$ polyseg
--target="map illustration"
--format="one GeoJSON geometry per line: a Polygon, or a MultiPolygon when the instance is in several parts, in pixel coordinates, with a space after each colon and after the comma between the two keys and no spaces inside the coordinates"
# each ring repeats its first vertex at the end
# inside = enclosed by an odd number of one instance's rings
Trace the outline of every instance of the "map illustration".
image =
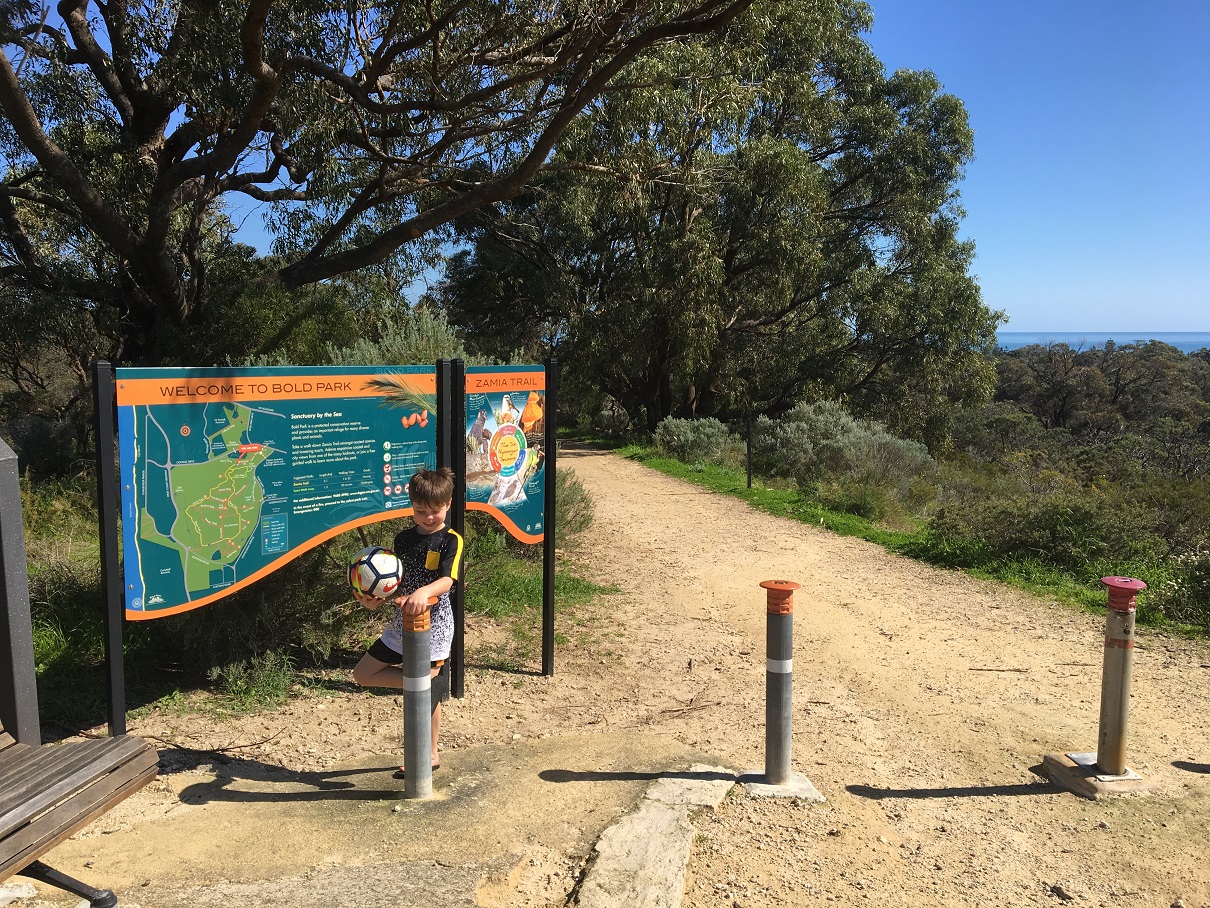
{"type": "Polygon", "coordinates": [[[126,606],[128,619],[140,620],[198,607],[251,583],[307,549],[347,529],[411,512],[405,484],[412,471],[435,463],[435,420],[429,421],[424,402],[436,387],[432,367],[394,367],[386,383],[381,369],[354,370],[319,367],[311,369],[117,369],[126,606]],[[389,398],[402,387],[408,390],[406,406],[389,398]]]}

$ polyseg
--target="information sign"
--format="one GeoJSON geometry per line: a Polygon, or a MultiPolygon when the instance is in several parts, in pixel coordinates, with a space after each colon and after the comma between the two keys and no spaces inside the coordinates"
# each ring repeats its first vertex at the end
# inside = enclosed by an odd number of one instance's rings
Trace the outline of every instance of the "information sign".
{"type": "Polygon", "coordinates": [[[544,537],[545,491],[545,369],[541,366],[487,366],[466,368],[466,491],[467,509],[489,512],[516,538],[529,543],[540,543],[544,537]]]}
{"type": "Polygon", "coordinates": [[[369,368],[303,367],[231,369],[116,369],[126,616],[133,620],[153,618],[202,606],[249,584],[303,552],[340,533],[362,525],[412,513],[406,482],[415,469],[436,466],[435,368],[406,366],[369,368]]]}

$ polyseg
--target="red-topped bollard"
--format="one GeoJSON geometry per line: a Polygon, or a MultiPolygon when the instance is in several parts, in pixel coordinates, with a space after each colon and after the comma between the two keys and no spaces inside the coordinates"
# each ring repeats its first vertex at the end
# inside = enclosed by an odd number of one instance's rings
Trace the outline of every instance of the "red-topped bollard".
{"type": "MultiPolygon", "coordinates": [[[[405,797],[409,799],[424,799],[432,796],[431,740],[431,716],[430,643],[431,625],[430,608],[416,614],[403,613],[404,658],[402,663],[404,698],[404,738],[405,797]]],[[[437,601],[433,598],[429,600],[430,606],[437,601]]]]}
{"type": "Polygon", "coordinates": [[[799,583],[781,580],[769,580],[759,583],[767,594],[766,736],[765,777],[767,784],[785,785],[791,778],[792,725],[792,696],[793,642],[792,638],[793,606],[793,591],[801,588],[799,583]]]}
{"type": "Polygon", "coordinates": [[[1136,595],[1147,588],[1143,581],[1126,577],[1104,577],[1100,581],[1107,587],[1108,594],[1097,756],[1096,762],[1099,769],[1107,775],[1122,775],[1126,773],[1125,743],[1127,734],[1133,653],[1135,642],[1136,595]]]}

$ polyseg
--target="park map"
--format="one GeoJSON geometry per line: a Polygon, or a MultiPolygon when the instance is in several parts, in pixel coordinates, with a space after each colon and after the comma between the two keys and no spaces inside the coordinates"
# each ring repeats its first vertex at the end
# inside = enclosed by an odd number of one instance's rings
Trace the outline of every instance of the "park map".
{"type": "MultiPolygon", "coordinates": [[[[241,374],[230,370],[186,370],[183,379],[170,370],[118,370],[119,449],[121,454],[126,616],[138,620],[204,605],[269,573],[304,550],[354,526],[410,512],[405,478],[435,460],[435,420],[421,422],[416,407],[393,406],[359,374],[333,381],[330,370],[292,369],[287,377],[266,369],[241,374]]],[[[409,376],[422,391],[432,382],[431,371],[409,376]]]]}

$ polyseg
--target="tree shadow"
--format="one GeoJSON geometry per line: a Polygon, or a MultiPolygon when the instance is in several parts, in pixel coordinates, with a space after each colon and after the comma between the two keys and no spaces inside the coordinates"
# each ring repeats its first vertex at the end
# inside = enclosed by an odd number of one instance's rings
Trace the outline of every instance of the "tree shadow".
{"type": "Polygon", "coordinates": [[[1194,773],[1205,774],[1210,774],[1210,764],[1198,763],[1194,763],[1189,761],[1177,760],[1170,764],[1179,769],[1194,773]]]}
{"type": "Polygon", "coordinates": [[[195,783],[183,789],[179,796],[183,803],[194,805],[219,802],[238,803],[292,803],[337,800],[356,801],[376,801],[397,799],[403,795],[403,782],[391,787],[360,787],[351,778],[380,776],[389,780],[397,765],[316,771],[295,771],[243,758],[226,760],[222,775],[213,781],[195,783]],[[274,788],[259,790],[229,787],[238,782],[266,783],[274,788]],[[293,786],[308,786],[310,790],[299,790],[293,786]]]}

